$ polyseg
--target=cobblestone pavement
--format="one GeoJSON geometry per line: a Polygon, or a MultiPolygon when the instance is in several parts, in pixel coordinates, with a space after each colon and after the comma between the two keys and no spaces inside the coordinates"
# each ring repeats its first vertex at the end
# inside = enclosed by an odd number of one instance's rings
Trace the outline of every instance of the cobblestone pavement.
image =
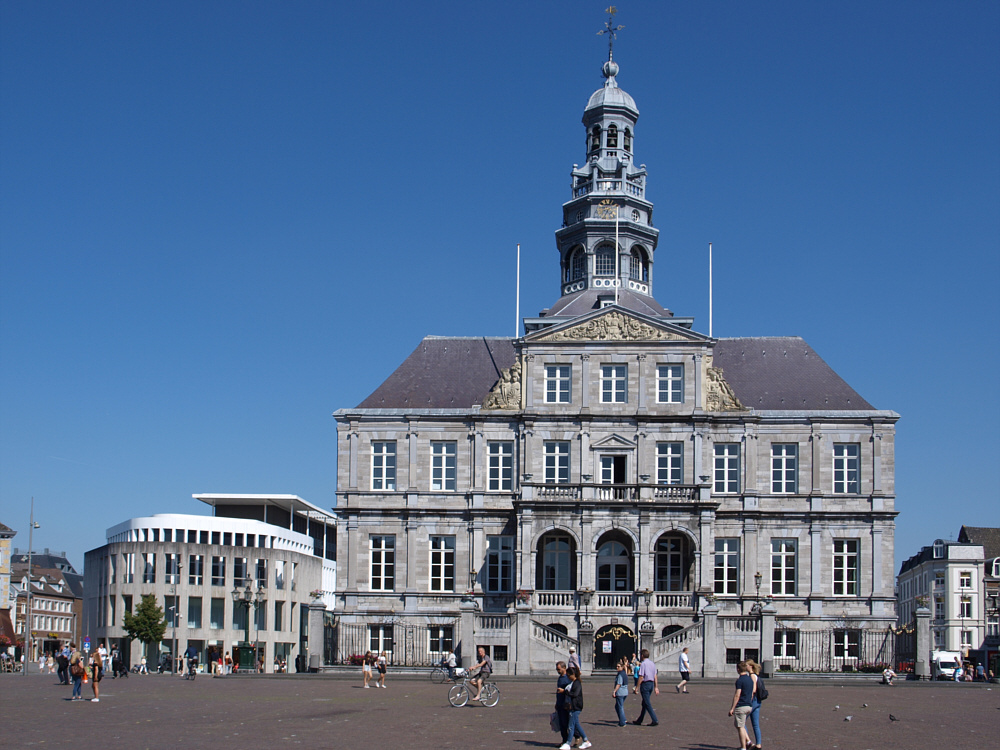
{"type": "MultiPolygon", "coordinates": [[[[425,677],[389,675],[386,689],[361,689],[360,680],[339,676],[238,676],[219,679],[201,675],[194,683],[165,674],[101,681],[101,702],[70,702],[70,690],[46,675],[0,675],[0,747],[9,748],[71,745],[76,748],[276,748],[297,746],[362,749],[512,748],[520,750],[557,746],[557,735],[548,729],[555,680],[498,679],[503,698],[497,707],[452,708],[447,701],[447,685],[434,685],[425,677]]],[[[762,710],[763,745],[769,750],[827,748],[850,750],[906,748],[995,748],[1000,737],[1000,685],[944,683],[903,683],[890,687],[873,684],[800,683],[775,679],[768,682],[770,695],[762,710]]],[[[584,679],[584,727],[595,748],[679,748],[685,750],[727,750],[736,746],[736,733],[727,714],[733,691],[731,683],[693,683],[690,695],[677,695],[671,683],[653,700],[661,725],[616,727],[610,679],[584,679]]],[[[639,699],[631,695],[625,705],[630,720],[638,716],[639,699]]],[[[83,694],[92,697],[89,684],[83,694]]]]}

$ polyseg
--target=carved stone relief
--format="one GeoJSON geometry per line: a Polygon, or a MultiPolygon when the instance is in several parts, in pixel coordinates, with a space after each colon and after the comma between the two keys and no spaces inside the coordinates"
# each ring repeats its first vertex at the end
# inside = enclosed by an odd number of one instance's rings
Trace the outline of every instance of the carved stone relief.
{"type": "Polygon", "coordinates": [[[742,411],[746,410],[736,396],[732,388],[724,378],[722,369],[712,366],[710,361],[706,371],[705,392],[706,396],[706,411],[742,411]]]}
{"type": "Polygon", "coordinates": [[[511,367],[502,371],[500,378],[488,394],[483,404],[483,409],[512,410],[517,410],[521,408],[521,365],[519,359],[511,367]]]}
{"type": "Polygon", "coordinates": [[[688,340],[683,336],[660,329],[614,310],[587,323],[544,337],[550,341],[577,341],[586,340],[593,341],[604,340],[627,341],[666,340],[688,340]]]}

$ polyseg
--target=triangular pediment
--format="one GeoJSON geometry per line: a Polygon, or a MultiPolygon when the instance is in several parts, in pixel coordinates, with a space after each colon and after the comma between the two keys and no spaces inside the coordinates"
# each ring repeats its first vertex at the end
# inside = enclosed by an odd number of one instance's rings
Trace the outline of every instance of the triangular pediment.
{"type": "Polygon", "coordinates": [[[708,338],[685,328],[614,306],[610,306],[535,332],[525,337],[526,342],[570,342],[603,341],[628,342],[659,341],[705,342],[708,338]]]}
{"type": "Polygon", "coordinates": [[[636,442],[617,434],[613,434],[592,443],[590,449],[634,449],[636,446],[636,442]]]}

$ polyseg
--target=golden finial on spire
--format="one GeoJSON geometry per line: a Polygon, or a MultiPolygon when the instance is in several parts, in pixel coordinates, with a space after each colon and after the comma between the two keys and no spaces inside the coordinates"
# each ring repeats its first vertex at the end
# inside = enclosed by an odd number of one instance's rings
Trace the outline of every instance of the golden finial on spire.
{"type": "Polygon", "coordinates": [[[625,28],[624,25],[613,26],[614,17],[617,13],[617,9],[614,5],[607,7],[606,11],[609,15],[608,19],[605,23],[605,28],[598,32],[597,35],[609,34],[609,61],[613,59],[613,45],[617,32],[625,28]]]}

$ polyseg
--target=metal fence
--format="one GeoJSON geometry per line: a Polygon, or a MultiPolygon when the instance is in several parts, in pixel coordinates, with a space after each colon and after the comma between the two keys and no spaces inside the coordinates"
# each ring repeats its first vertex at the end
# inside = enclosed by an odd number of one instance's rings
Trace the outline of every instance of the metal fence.
{"type": "Polygon", "coordinates": [[[396,666],[434,666],[440,663],[452,644],[451,639],[442,636],[442,631],[457,632],[457,620],[450,625],[442,626],[417,625],[398,622],[387,623],[348,623],[338,622],[335,627],[335,649],[328,664],[345,664],[360,663],[359,659],[369,650],[377,654],[385,650],[389,664],[396,666]]]}
{"type": "Polygon", "coordinates": [[[897,671],[904,671],[911,667],[916,652],[915,633],[891,629],[873,630],[846,627],[814,631],[785,629],[778,627],[776,631],[776,643],[782,643],[776,647],[774,656],[775,668],[782,671],[819,672],[880,672],[887,666],[891,666],[897,671]]]}

